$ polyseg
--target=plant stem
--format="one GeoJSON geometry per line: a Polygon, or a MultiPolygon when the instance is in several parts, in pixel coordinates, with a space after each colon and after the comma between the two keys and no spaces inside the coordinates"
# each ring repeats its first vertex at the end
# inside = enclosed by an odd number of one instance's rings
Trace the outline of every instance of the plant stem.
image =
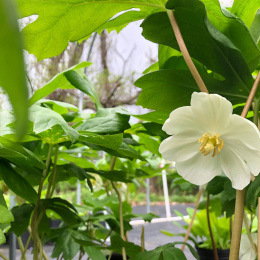
{"type": "Polygon", "coordinates": [[[181,52],[186,63],[199,88],[201,92],[204,92],[209,93],[203,81],[194,64],[190,56],[184,41],[181,33],[176,19],[173,10],[167,10],[167,13],[172,27],[178,44],[181,52]]]}
{"type": "Polygon", "coordinates": [[[0,252],[0,257],[4,259],[5,260],[9,260],[4,254],[0,252]]]}
{"type": "Polygon", "coordinates": [[[53,167],[49,182],[47,191],[46,196],[46,198],[50,198],[51,197],[54,190],[56,178],[56,167],[58,156],[58,148],[59,148],[57,144],[55,148],[55,151],[53,167]]]}
{"type": "Polygon", "coordinates": [[[238,190],[237,189],[236,194],[235,211],[234,218],[232,233],[232,238],[231,242],[230,255],[229,260],[238,260],[239,258],[239,252],[241,236],[242,226],[243,219],[244,205],[245,193],[245,189],[242,190],[238,190]]]}
{"type": "MultiPolygon", "coordinates": [[[[111,184],[117,195],[119,203],[119,212],[120,230],[121,239],[125,241],[124,231],[123,216],[123,207],[121,195],[119,191],[116,186],[116,184],[112,181],[111,180],[111,184]]],[[[110,171],[112,171],[114,168],[116,162],[116,158],[118,157],[113,156],[112,159],[110,167],[110,171]]],[[[123,246],[122,248],[122,252],[123,260],[127,260],[125,248],[123,246]]]]}
{"type": "Polygon", "coordinates": [[[209,197],[209,193],[207,193],[207,203],[206,207],[207,217],[208,227],[210,235],[210,236],[212,243],[214,258],[214,260],[218,260],[219,258],[218,259],[218,254],[214,239],[211,227],[210,221],[209,206],[209,201],[210,201],[209,197]]]}
{"type": "Polygon", "coordinates": [[[37,219],[38,211],[40,203],[41,195],[42,190],[44,181],[47,176],[51,159],[52,152],[53,148],[53,145],[50,144],[49,147],[48,155],[47,156],[45,168],[43,171],[43,176],[40,182],[38,190],[38,198],[37,203],[34,209],[32,216],[31,223],[32,235],[34,243],[34,247],[33,260],[37,260],[38,258],[38,244],[40,248],[42,246],[40,242],[41,242],[39,238],[38,231],[37,223],[37,219]]]}
{"type": "MultiPolygon", "coordinates": [[[[233,227],[232,232],[232,236],[230,252],[230,256],[229,260],[238,260],[239,258],[239,254],[241,235],[243,219],[244,207],[245,193],[245,189],[241,190],[237,190],[236,193],[236,197],[235,210],[233,227]]],[[[260,71],[259,71],[255,81],[249,94],[248,98],[241,114],[241,117],[246,117],[251,105],[259,85],[260,79],[260,71]]]]}
{"type": "Polygon", "coordinates": [[[145,248],[145,244],[144,231],[144,226],[142,226],[141,239],[141,252],[144,252],[145,248]]]}
{"type": "Polygon", "coordinates": [[[256,255],[257,255],[257,250],[252,238],[250,228],[249,230],[249,226],[246,213],[244,209],[244,220],[243,218],[245,226],[247,233],[247,235],[249,239],[251,245],[256,255]]]}
{"type": "Polygon", "coordinates": [[[25,249],[21,238],[20,236],[18,237],[17,238],[18,243],[21,253],[21,255],[24,256],[20,258],[26,260],[26,258],[24,254],[25,249]]]}
{"type": "MultiPolygon", "coordinates": [[[[191,221],[189,225],[186,233],[184,238],[184,242],[186,243],[188,239],[193,223],[196,215],[197,209],[199,205],[201,197],[204,191],[205,190],[201,187],[200,191],[199,192],[198,197],[196,202],[195,207],[192,218],[191,217],[191,221]]],[[[185,244],[183,244],[181,249],[183,252],[185,248],[185,244]]]]}
{"type": "Polygon", "coordinates": [[[31,229],[29,225],[28,229],[29,233],[30,234],[25,247],[23,252],[21,256],[21,260],[25,259],[25,254],[29,246],[30,241],[31,241],[32,236],[31,233],[31,229]]]}

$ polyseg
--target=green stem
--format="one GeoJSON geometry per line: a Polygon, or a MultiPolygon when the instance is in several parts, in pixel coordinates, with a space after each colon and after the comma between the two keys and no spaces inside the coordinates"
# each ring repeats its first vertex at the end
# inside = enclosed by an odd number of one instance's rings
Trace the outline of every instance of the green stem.
{"type": "Polygon", "coordinates": [[[31,221],[32,237],[34,241],[34,247],[33,260],[37,260],[38,258],[38,246],[40,247],[42,246],[40,242],[39,244],[39,238],[37,225],[37,221],[38,211],[40,203],[41,195],[42,190],[44,181],[47,176],[51,159],[52,152],[53,148],[53,145],[50,144],[49,147],[48,155],[47,156],[45,168],[43,171],[43,176],[40,182],[38,190],[38,198],[37,203],[35,207],[33,212],[31,221]]]}
{"type": "Polygon", "coordinates": [[[24,256],[20,258],[26,260],[26,258],[24,252],[25,250],[21,237],[19,237],[21,236],[17,237],[18,244],[21,252],[21,255],[24,256]]]}
{"type": "Polygon", "coordinates": [[[4,254],[0,252],[0,257],[4,259],[5,260],[9,260],[4,254]]]}
{"type": "Polygon", "coordinates": [[[208,227],[209,231],[212,244],[213,250],[214,260],[218,260],[219,259],[218,256],[217,249],[215,243],[215,242],[212,231],[210,221],[209,206],[209,201],[210,201],[209,197],[209,193],[207,193],[207,203],[206,207],[207,219],[208,227]]]}
{"type": "Polygon", "coordinates": [[[23,252],[21,256],[21,260],[25,259],[25,254],[29,246],[29,244],[32,238],[31,229],[32,228],[28,227],[29,234],[30,234],[25,247],[23,252]]]}
{"type": "Polygon", "coordinates": [[[205,85],[193,62],[188,51],[184,41],[181,33],[173,10],[167,10],[167,13],[172,27],[178,44],[181,52],[186,63],[189,69],[199,88],[201,92],[204,92],[209,93],[206,86],[205,85]]]}
{"type": "MultiPolygon", "coordinates": [[[[119,203],[119,212],[120,230],[121,239],[125,241],[124,231],[123,216],[123,207],[121,195],[119,191],[116,186],[116,184],[112,181],[111,180],[111,184],[117,195],[119,203]]],[[[116,158],[117,157],[113,156],[110,167],[110,171],[112,171],[114,168],[116,162],[116,158]]],[[[123,260],[127,260],[125,248],[123,246],[122,248],[122,252],[123,260]]]]}
{"type": "Polygon", "coordinates": [[[58,148],[59,148],[57,144],[56,146],[53,165],[52,171],[49,182],[47,191],[46,196],[46,198],[50,198],[51,197],[54,190],[56,177],[56,167],[58,156],[58,148]]]}

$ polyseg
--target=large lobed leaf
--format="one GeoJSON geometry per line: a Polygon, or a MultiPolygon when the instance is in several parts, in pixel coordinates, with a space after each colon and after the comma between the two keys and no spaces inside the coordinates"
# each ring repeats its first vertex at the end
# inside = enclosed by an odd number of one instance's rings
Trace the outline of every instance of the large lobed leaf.
{"type": "MultiPolygon", "coordinates": [[[[204,4],[198,0],[169,0],[166,5],[167,8],[175,10],[175,15],[177,20],[185,42],[192,58],[196,59],[210,70],[219,74],[225,78],[232,80],[236,84],[240,86],[244,91],[248,92],[252,85],[253,80],[249,68],[240,51],[232,42],[232,41],[213,26],[207,18],[206,10],[204,4]]],[[[150,41],[169,46],[179,51],[178,45],[168,18],[166,12],[161,12],[150,15],[142,24],[143,30],[143,36],[150,41]]]]}
{"type": "Polygon", "coordinates": [[[17,132],[20,138],[22,136],[26,129],[27,112],[28,104],[27,97],[28,99],[28,94],[26,82],[24,65],[22,48],[23,48],[22,38],[19,31],[17,20],[16,8],[15,7],[12,0],[2,0],[0,3],[0,72],[0,86],[5,90],[8,95],[15,113],[17,120],[16,124],[18,132],[17,132]]]}
{"type": "Polygon", "coordinates": [[[67,46],[69,41],[77,41],[89,36],[94,31],[103,25],[110,19],[119,12],[133,8],[140,8],[141,11],[150,10],[164,10],[164,2],[161,0],[145,0],[125,1],[107,0],[100,2],[101,1],[83,0],[55,0],[51,1],[31,0],[18,0],[18,5],[22,17],[38,14],[38,18],[36,21],[26,26],[23,30],[25,37],[27,50],[31,53],[35,54],[39,60],[46,58],[55,56],[61,53],[67,46]]]}

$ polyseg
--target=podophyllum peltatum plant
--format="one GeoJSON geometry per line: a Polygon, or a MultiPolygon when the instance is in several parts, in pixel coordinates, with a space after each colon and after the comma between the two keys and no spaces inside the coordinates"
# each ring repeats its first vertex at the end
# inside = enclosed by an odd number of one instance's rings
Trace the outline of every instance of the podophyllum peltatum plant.
{"type": "MultiPolygon", "coordinates": [[[[253,179],[259,172],[259,133],[257,129],[259,118],[260,96],[257,90],[259,79],[258,73],[260,56],[259,43],[260,36],[259,15],[260,2],[255,0],[244,1],[235,0],[232,7],[228,9],[221,8],[218,1],[180,0],[150,0],[122,1],[106,0],[102,1],[64,0],[45,1],[33,0],[17,0],[20,18],[38,14],[37,19],[22,30],[26,50],[34,55],[40,60],[60,54],[67,46],[69,41],[78,42],[88,38],[93,32],[105,29],[119,31],[131,22],[144,19],[141,25],[143,30],[142,34],[146,39],[159,44],[158,59],[134,85],[142,89],[136,103],[154,111],[139,118],[154,123],[143,125],[146,135],[159,136],[158,126],[166,122],[163,129],[172,136],[161,144],[160,150],[166,159],[177,162],[176,166],[180,175],[195,184],[205,184],[211,180],[210,187],[224,187],[217,175],[226,175],[237,190],[236,197],[226,201],[236,202],[231,242],[230,259],[238,260],[243,217],[246,224],[245,204],[250,214],[255,214],[259,195],[258,186],[259,178],[253,179]],[[236,115],[232,116],[232,105],[236,115]],[[256,126],[244,118],[252,120],[256,126]],[[200,91],[206,93],[194,93],[200,91]]],[[[80,179],[87,179],[90,184],[91,176],[87,172],[97,173],[109,181],[118,198],[118,214],[116,218],[119,229],[111,228],[120,234],[120,238],[111,239],[112,243],[110,249],[119,251],[114,245],[119,245],[125,260],[127,252],[133,259],[185,259],[184,253],[173,244],[169,244],[150,251],[144,251],[143,247],[133,250],[125,239],[122,198],[114,181],[127,181],[122,171],[115,171],[117,157],[131,159],[145,160],[143,156],[132,147],[136,144],[131,137],[128,112],[120,108],[106,109],[102,108],[93,87],[79,69],[90,64],[82,63],[58,75],[44,87],[33,94],[29,101],[29,121],[27,133],[19,144],[14,132],[15,125],[20,137],[24,134],[27,106],[25,80],[23,69],[20,35],[14,20],[13,7],[9,7],[10,1],[1,0],[0,19],[1,32],[0,55],[5,58],[0,60],[0,83],[9,96],[17,119],[14,125],[11,112],[2,111],[1,119],[1,177],[9,188],[29,203],[21,205],[11,229],[18,234],[17,228],[29,225],[34,243],[34,260],[46,257],[42,249],[42,232],[47,230],[45,224],[48,210],[52,210],[61,216],[66,224],[66,240],[78,245],[72,250],[64,246],[65,240],[57,240],[54,256],[62,254],[65,259],[71,259],[70,251],[85,250],[83,246],[92,246],[96,249],[105,247],[103,241],[93,246],[94,235],[82,233],[82,218],[77,215],[74,207],[67,202],[52,196],[58,177],[58,168],[64,167],[64,172],[80,179]],[[68,109],[76,111],[76,107],[42,99],[57,88],[75,88],[89,95],[95,103],[97,111],[94,117],[84,118],[79,115],[68,113],[68,109]],[[109,171],[105,172],[96,169],[85,157],[77,158],[73,152],[86,152],[84,145],[93,151],[102,150],[111,155],[109,171]],[[44,187],[48,188],[46,194],[42,192],[44,187]],[[23,225],[17,225],[19,217],[23,225]]],[[[251,235],[251,231],[248,227],[246,232],[256,255],[260,245],[256,248],[251,235]]],[[[208,194],[214,195],[222,190],[214,191],[207,188],[208,194]]]]}

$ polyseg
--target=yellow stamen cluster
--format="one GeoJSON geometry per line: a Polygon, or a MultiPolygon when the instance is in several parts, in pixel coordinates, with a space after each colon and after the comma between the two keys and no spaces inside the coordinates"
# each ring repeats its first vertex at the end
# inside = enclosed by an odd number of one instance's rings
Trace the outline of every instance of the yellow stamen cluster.
{"type": "Polygon", "coordinates": [[[206,133],[199,139],[198,143],[202,143],[199,149],[204,156],[208,155],[213,149],[213,152],[212,157],[214,157],[217,150],[217,153],[218,155],[223,148],[224,147],[224,143],[219,134],[216,134],[214,135],[210,133],[206,133]]]}

